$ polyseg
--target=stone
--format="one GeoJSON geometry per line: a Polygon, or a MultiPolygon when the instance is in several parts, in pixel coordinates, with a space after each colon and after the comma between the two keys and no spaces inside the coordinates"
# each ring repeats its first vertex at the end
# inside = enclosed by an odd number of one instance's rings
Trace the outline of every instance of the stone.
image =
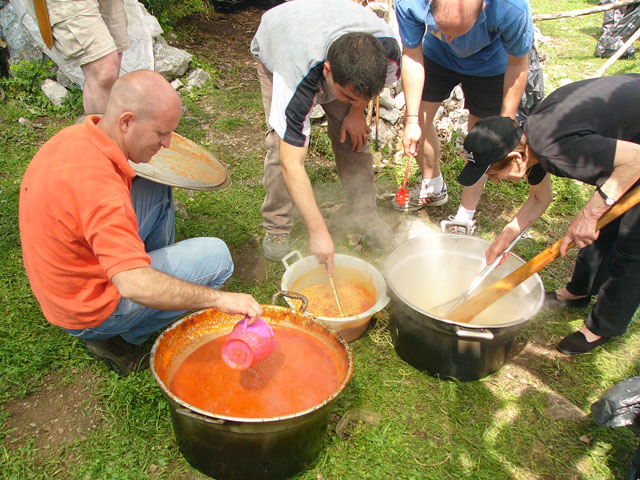
{"type": "Polygon", "coordinates": [[[395,106],[395,101],[392,93],[390,88],[385,87],[380,94],[380,98],[379,100],[380,106],[389,109],[393,109],[395,106]]]}
{"type": "Polygon", "coordinates": [[[547,392],[546,395],[549,408],[550,417],[554,420],[578,420],[585,421],[589,419],[589,417],[586,413],[569,401],[566,397],[554,392],[547,392]]]}
{"type": "Polygon", "coordinates": [[[315,120],[321,119],[325,117],[325,113],[324,110],[320,104],[316,104],[312,109],[311,113],[310,114],[310,119],[315,120]]]}
{"type": "Polygon", "coordinates": [[[392,125],[396,123],[400,116],[400,111],[394,108],[389,109],[381,106],[379,116],[382,119],[392,124],[392,125]]]}
{"type": "Polygon", "coordinates": [[[192,59],[192,55],[185,51],[171,46],[160,36],[154,38],[153,50],[154,58],[154,70],[162,75],[168,80],[181,76],[185,73],[192,59]]]}
{"type": "Polygon", "coordinates": [[[66,88],[56,81],[49,79],[45,79],[41,85],[42,90],[53,105],[58,106],[62,105],[65,99],[69,93],[66,88]]]}
{"type": "Polygon", "coordinates": [[[179,89],[184,87],[184,84],[180,81],[181,80],[177,78],[170,82],[170,83],[174,90],[179,90],[179,89]]]}
{"type": "Polygon", "coordinates": [[[200,88],[204,86],[207,82],[211,80],[211,75],[207,72],[200,68],[198,68],[191,71],[188,76],[187,81],[187,89],[196,88],[200,88]]]}

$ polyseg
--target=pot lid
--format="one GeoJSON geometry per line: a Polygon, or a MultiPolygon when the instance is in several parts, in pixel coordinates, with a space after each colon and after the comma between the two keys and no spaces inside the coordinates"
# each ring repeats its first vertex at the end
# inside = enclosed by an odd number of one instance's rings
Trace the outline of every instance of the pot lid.
{"type": "Polygon", "coordinates": [[[225,189],[230,183],[230,176],[227,168],[208,151],[201,146],[173,131],[170,148],[163,148],[153,157],[149,163],[142,164],[130,163],[137,175],[156,182],[171,186],[197,190],[211,191],[225,189]]]}

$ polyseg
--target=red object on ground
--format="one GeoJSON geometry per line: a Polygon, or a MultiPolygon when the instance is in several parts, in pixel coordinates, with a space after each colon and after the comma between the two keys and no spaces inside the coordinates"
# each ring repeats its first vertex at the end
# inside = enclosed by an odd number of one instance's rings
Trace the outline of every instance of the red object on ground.
{"type": "Polygon", "coordinates": [[[406,189],[406,186],[411,167],[412,156],[411,155],[408,159],[403,182],[402,186],[396,193],[396,200],[397,204],[401,206],[405,206],[408,202],[410,197],[410,191],[406,189]]]}

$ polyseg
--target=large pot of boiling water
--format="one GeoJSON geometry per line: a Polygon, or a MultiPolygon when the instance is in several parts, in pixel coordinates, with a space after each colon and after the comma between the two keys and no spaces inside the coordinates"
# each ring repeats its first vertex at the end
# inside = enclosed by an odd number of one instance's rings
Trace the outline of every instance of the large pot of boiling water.
{"type": "Polygon", "coordinates": [[[311,318],[282,307],[265,305],[263,318],[274,330],[276,342],[273,354],[247,370],[233,370],[221,359],[221,348],[232,328],[242,317],[211,310],[197,312],[178,321],[160,335],[153,346],[150,361],[153,375],[168,401],[175,435],[181,453],[198,470],[217,479],[274,479],[287,478],[308,466],[320,452],[331,406],[350,380],[353,370],[353,357],[346,341],[311,318]]]}
{"type": "MultiPolygon", "coordinates": [[[[458,296],[465,290],[486,264],[485,253],[490,243],[478,237],[448,234],[434,234],[412,239],[399,246],[387,259],[384,266],[384,275],[391,294],[391,314],[389,326],[395,349],[399,356],[415,367],[433,375],[465,381],[482,378],[498,370],[507,360],[513,349],[515,339],[525,325],[541,308],[544,297],[544,287],[538,275],[534,275],[482,312],[469,323],[454,322],[433,314],[433,308],[458,296]]],[[[481,291],[525,263],[522,259],[512,253],[503,265],[493,271],[475,293],[481,291]]]]}

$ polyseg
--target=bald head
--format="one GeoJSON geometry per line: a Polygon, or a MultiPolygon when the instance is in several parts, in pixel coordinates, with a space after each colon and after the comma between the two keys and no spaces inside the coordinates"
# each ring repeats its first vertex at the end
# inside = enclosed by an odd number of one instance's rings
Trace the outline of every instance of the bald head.
{"type": "Polygon", "coordinates": [[[116,121],[123,112],[132,112],[138,120],[143,121],[168,115],[173,115],[177,111],[181,111],[182,105],[179,95],[165,79],[158,73],[148,70],[139,70],[127,74],[119,78],[113,85],[103,120],[109,123],[116,121]]]}
{"type": "Polygon", "coordinates": [[[182,107],[180,97],[162,76],[150,70],[139,70],[125,75],[118,79],[112,87],[105,113],[97,126],[116,143],[127,158],[135,163],[147,163],[162,148],[169,148],[173,131],[177,128],[182,112],[182,107]]]}
{"type": "Polygon", "coordinates": [[[450,41],[457,37],[464,35],[470,30],[481,14],[483,7],[483,0],[431,0],[431,10],[438,29],[444,34],[447,41],[450,41]]]}

